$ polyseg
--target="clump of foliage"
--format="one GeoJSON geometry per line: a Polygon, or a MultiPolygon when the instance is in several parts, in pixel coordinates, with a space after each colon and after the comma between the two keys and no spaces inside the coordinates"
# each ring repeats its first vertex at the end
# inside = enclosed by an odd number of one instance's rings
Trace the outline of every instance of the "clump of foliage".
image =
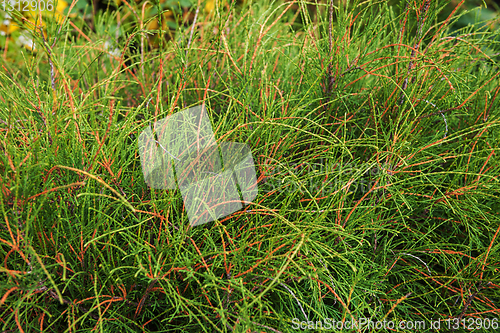
{"type": "MultiPolygon", "coordinates": [[[[449,2],[422,0],[392,4],[378,1],[329,2],[308,3],[301,1],[216,2],[207,12],[202,1],[182,11],[181,25],[163,26],[166,10],[157,2],[130,5],[128,17],[120,11],[97,13],[92,22],[66,15],[62,21],[53,20],[42,29],[31,29],[36,52],[25,50],[14,62],[6,46],[0,73],[0,263],[0,329],[6,332],[71,331],[176,332],[291,332],[302,327],[316,332],[319,323],[362,320],[425,323],[440,320],[442,329],[465,331],[464,326],[493,325],[500,312],[500,254],[499,65],[498,16],[483,22],[475,9],[462,10],[463,0],[444,15],[449,2]],[[259,195],[241,211],[206,225],[190,228],[179,190],[148,189],[142,174],[137,145],[138,134],[152,122],[199,102],[205,103],[218,141],[244,141],[251,147],[258,173],[259,195]],[[472,15],[478,19],[459,28],[455,23],[472,15]]],[[[357,332],[391,331],[362,325],[357,332]]]]}

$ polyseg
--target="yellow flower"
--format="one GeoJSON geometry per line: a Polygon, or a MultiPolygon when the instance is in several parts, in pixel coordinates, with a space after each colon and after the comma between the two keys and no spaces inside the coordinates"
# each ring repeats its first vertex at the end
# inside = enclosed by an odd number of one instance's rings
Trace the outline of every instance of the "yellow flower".
{"type": "Polygon", "coordinates": [[[205,5],[205,9],[204,9],[206,13],[212,12],[215,7],[215,0],[207,0],[205,5]]]}
{"type": "Polygon", "coordinates": [[[222,2],[222,5],[224,5],[228,2],[226,0],[207,0],[205,3],[205,7],[204,9],[207,14],[212,12],[215,8],[216,2],[217,1],[217,4],[220,6],[222,2]]]}
{"type": "MultiPolygon", "coordinates": [[[[173,12],[169,10],[169,11],[162,13],[162,24],[161,31],[169,31],[168,22],[174,22],[173,12]]],[[[160,40],[164,34],[162,33],[155,33],[152,35],[148,33],[148,40],[151,47],[156,48],[160,45],[160,40]]],[[[160,26],[159,22],[156,16],[146,23],[145,29],[150,31],[159,30],[160,26]]]]}
{"type": "MultiPolygon", "coordinates": [[[[168,30],[167,21],[174,21],[173,16],[173,12],[169,10],[169,11],[163,13],[162,16],[162,30],[168,30]]],[[[159,23],[157,18],[156,16],[146,24],[146,30],[155,30],[159,29],[159,23]]]]}

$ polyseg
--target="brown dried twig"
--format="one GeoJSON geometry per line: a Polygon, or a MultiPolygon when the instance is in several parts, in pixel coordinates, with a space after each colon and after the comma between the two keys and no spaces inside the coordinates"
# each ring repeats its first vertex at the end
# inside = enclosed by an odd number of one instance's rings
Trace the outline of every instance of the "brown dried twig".
{"type": "MultiPolygon", "coordinates": [[[[477,289],[473,294],[469,295],[466,303],[463,308],[463,309],[458,317],[457,318],[459,323],[465,314],[468,308],[472,302],[477,296],[478,294],[483,288],[491,285],[491,282],[488,282],[488,283],[484,285],[480,285],[477,289]]],[[[455,328],[452,327],[452,331],[455,331],[455,328]]]]}

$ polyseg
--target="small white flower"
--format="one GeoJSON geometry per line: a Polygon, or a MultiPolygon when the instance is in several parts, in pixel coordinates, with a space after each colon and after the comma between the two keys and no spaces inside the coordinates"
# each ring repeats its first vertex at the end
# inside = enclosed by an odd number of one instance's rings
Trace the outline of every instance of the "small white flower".
{"type": "Polygon", "coordinates": [[[115,48],[115,50],[111,52],[110,52],[113,56],[118,57],[122,56],[121,55],[121,51],[117,48],[115,48]]]}
{"type": "Polygon", "coordinates": [[[35,49],[35,45],[32,39],[27,37],[23,35],[20,35],[17,39],[16,41],[18,45],[23,46],[25,46],[34,50],[35,49]]]}
{"type": "Polygon", "coordinates": [[[116,57],[120,57],[121,55],[121,51],[117,48],[115,48],[112,52],[111,50],[113,45],[112,44],[110,41],[105,41],[103,46],[106,51],[109,51],[110,54],[116,57]]]}

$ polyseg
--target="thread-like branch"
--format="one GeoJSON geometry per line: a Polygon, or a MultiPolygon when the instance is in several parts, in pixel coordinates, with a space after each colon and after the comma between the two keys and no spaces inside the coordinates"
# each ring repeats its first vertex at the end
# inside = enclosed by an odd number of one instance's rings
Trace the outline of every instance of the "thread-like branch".
{"type": "Polygon", "coordinates": [[[187,46],[185,55],[186,61],[186,63],[184,72],[185,74],[188,66],[188,62],[187,57],[188,53],[192,40],[199,12],[200,7],[200,3],[199,3],[196,10],[195,15],[193,22],[191,31],[187,46]]]}
{"type": "Polygon", "coordinates": [[[335,82],[335,78],[333,74],[333,54],[332,56],[333,50],[333,12],[334,8],[333,4],[333,0],[330,0],[329,13],[329,31],[328,29],[329,35],[329,54],[330,56],[327,68],[327,81],[326,102],[324,105],[324,110],[326,110],[326,105],[330,102],[334,84],[335,82]]]}
{"type": "Polygon", "coordinates": [[[418,51],[422,40],[422,31],[423,25],[427,17],[427,13],[430,6],[430,0],[427,0],[423,12],[419,18],[417,36],[417,40],[411,53],[410,60],[407,71],[406,77],[403,83],[400,100],[399,104],[402,105],[405,99],[405,95],[404,91],[405,91],[408,85],[408,81],[411,70],[413,66],[413,59],[418,51]]]}
{"type": "Polygon", "coordinates": [[[43,30],[41,26],[39,26],[40,33],[44,44],[45,49],[47,50],[48,58],[51,70],[50,69],[51,82],[53,91],[55,97],[55,89],[54,66],[51,57],[51,50],[47,43],[46,42],[44,35],[43,30]]]}

